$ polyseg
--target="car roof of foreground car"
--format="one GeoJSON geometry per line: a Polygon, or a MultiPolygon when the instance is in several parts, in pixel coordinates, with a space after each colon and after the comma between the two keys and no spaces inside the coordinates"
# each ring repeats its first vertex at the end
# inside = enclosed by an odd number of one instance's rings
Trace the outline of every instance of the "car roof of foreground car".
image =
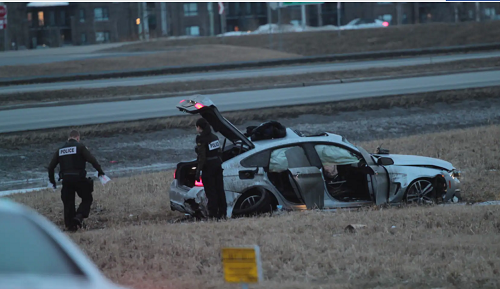
{"type": "Polygon", "coordinates": [[[353,149],[358,150],[358,148],[349,142],[343,137],[339,135],[325,132],[320,135],[312,136],[303,136],[299,135],[296,131],[290,128],[286,128],[287,134],[284,138],[280,138],[265,140],[261,140],[253,142],[258,150],[266,149],[272,147],[284,145],[296,143],[317,142],[328,142],[339,143],[353,149]]]}
{"type": "Polygon", "coordinates": [[[58,256],[66,256],[70,260],[68,264],[74,265],[79,274],[65,274],[55,275],[42,273],[28,269],[25,265],[18,265],[37,261],[35,255],[28,258],[31,262],[25,261],[21,258],[17,260],[17,267],[13,267],[12,263],[4,263],[3,269],[4,271],[0,270],[0,282],[2,289],[9,288],[65,288],[69,289],[76,288],[90,288],[114,289],[123,288],[109,281],[75,243],[52,223],[44,217],[33,210],[25,206],[5,198],[0,198],[0,214],[7,218],[13,218],[8,222],[17,221],[24,225],[18,226],[13,230],[6,221],[0,229],[11,233],[17,231],[20,236],[10,235],[12,240],[7,239],[3,239],[7,246],[4,245],[1,249],[6,250],[3,254],[10,251],[11,255],[13,250],[19,252],[21,248],[15,248],[16,241],[26,236],[26,239],[40,237],[42,238],[35,241],[45,245],[49,244],[48,248],[53,249],[57,248],[56,251],[51,250],[50,252],[63,252],[63,255],[55,254],[58,256]],[[33,235],[29,236],[32,231],[33,235]],[[40,229],[42,233],[36,228],[40,229]]]}

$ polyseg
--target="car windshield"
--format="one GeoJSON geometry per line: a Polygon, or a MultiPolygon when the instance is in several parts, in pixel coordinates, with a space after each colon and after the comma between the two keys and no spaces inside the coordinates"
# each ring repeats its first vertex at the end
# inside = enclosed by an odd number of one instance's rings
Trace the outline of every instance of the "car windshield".
{"type": "Polygon", "coordinates": [[[1,212],[0,213],[0,275],[10,274],[51,275],[83,275],[74,263],[53,239],[33,222],[23,215],[1,212]]]}
{"type": "Polygon", "coordinates": [[[355,19],[351,21],[346,25],[354,25],[361,19],[355,19]]]}

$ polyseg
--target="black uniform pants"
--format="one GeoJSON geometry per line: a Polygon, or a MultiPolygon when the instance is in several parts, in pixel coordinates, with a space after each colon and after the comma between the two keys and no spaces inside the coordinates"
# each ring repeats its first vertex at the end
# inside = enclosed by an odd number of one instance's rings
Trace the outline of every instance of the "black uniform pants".
{"type": "Polygon", "coordinates": [[[208,200],[208,205],[209,218],[226,218],[227,214],[227,205],[225,191],[224,192],[223,172],[222,165],[220,160],[209,160],[204,166],[202,170],[202,179],[205,191],[206,196],[208,200]]]}
{"type": "Polygon", "coordinates": [[[73,225],[73,218],[77,215],[81,215],[82,218],[87,218],[89,215],[93,198],[92,194],[93,190],[93,181],[90,179],[83,178],[76,180],[63,180],[61,194],[61,198],[63,203],[64,209],[64,220],[66,228],[71,228],[73,225]],[[78,208],[75,213],[75,191],[82,200],[78,208]]]}

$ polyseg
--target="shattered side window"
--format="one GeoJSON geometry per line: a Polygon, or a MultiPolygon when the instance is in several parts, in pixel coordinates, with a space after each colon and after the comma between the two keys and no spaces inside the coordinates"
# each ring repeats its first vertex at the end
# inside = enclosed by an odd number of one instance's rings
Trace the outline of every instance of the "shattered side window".
{"type": "Polygon", "coordinates": [[[269,172],[282,172],[290,168],[305,167],[310,166],[310,163],[302,147],[298,146],[294,146],[290,147],[287,147],[274,150],[271,155],[269,166],[269,172]]]}
{"type": "Polygon", "coordinates": [[[315,148],[317,153],[320,158],[323,165],[344,165],[355,164],[359,163],[360,159],[357,155],[346,149],[337,146],[331,145],[316,145],[315,148]]]}
{"type": "Polygon", "coordinates": [[[241,165],[244,167],[250,168],[261,167],[267,167],[269,163],[270,155],[270,150],[266,150],[266,151],[259,152],[252,155],[246,158],[241,161],[241,165]]]}

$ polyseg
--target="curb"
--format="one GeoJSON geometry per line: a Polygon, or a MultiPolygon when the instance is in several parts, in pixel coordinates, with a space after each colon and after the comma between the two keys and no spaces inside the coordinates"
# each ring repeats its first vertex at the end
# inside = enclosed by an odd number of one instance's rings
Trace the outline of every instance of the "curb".
{"type": "Polygon", "coordinates": [[[190,65],[188,66],[170,66],[158,68],[147,68],[143,69],[73,74],[30,77],[0,78],[0,86],[19,85],[28,84],[86,80],[91,80],[115,78],[136,77],[156,75],[175,74],[180,74],[198,72],[217,71],[235,69],[263,67],[321,62],[329,62],[345,60],[357,60],[370,59],[393,58],[405,56],[415,56],[446,53],[463,53],[477,51],[495,50],[500,49],[500,43],[493,43],[491,44],[465,45],[458,46],[438,47],[384,51],[341,54],[336,54],[317,56],[312,56],[259,61],[237,62],[222,64],[190,65]]]}
{"type": "Polygon", "coordinates": [[[498,67],[484,68],[461,70],[445,71],[411,74],[396,76],[364,77],[360,78],[337,79],[333,80],[280,84],[268,86],[264,86],[235,88],[189,91],[177,93],[156,94],[138,95],[113,97],[92,99],[57,101],[42,103],[33,103],[5,106],[0,107],[0,111],[7,110],[47,107],[64,106],[85,104],[107,102],[130,101],[184,96],[188,96],[196,94],[206,94],[227,93],[245,91],[266,90],[270,89],[291,88],[311,86],[349,83],[369,81],[376,81],[392,79],[396,79],[431,76],[448,75],[463,73],[469,73],[500,70],[499,66],[498,67]]]}

